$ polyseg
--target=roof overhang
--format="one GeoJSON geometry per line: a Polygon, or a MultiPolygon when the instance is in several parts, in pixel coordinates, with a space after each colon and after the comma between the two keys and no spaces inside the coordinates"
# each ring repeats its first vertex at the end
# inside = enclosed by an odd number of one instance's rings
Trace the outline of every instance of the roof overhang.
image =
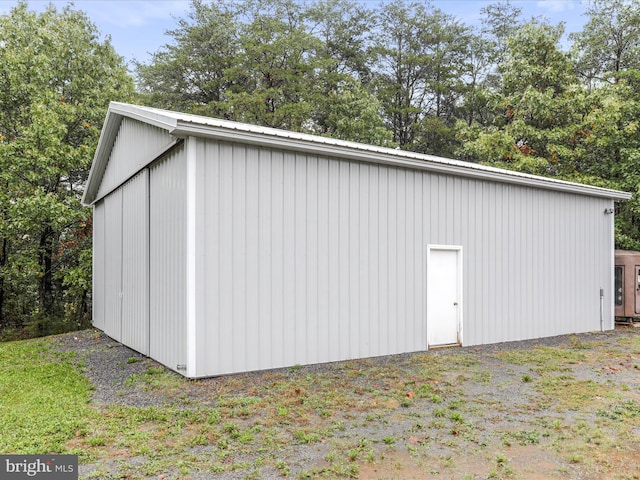
{"type": "Polygon", "coordinates": [[[112,102],[106,117],[83,197],[83,204],[88,205],[94,202],[112,148],[123,118],[127,117],[164,129],[175,138],[200,137],[263,146],[273,148],[311,153],[327,157],[353,160],[450,175],[571,193],[614,200],[627,200],[631,198],[630,193],[555,179],[429,155],[305,134],[205,117],[127,104],[112,102]]]}

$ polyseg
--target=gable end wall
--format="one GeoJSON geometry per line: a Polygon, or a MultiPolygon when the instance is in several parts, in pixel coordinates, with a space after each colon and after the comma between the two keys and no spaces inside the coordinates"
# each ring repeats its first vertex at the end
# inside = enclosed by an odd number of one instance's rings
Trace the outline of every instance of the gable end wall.
{"type": "Polygon", "coordinates": [[[174,139],[166,130],[124,117],[122,121],[108,160],[97,194],[97,199],[102,198],[121,185],[138,172],[171,144],[174,139]]]}

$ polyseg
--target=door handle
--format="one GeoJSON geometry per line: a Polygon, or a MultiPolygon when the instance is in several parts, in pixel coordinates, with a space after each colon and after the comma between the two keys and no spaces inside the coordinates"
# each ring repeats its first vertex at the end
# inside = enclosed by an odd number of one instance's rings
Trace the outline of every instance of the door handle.
{"type": "Polygon", "coordinates": [[[458,302],[454,302],[453,304],[454,306],[458,306],[458,302]]]}

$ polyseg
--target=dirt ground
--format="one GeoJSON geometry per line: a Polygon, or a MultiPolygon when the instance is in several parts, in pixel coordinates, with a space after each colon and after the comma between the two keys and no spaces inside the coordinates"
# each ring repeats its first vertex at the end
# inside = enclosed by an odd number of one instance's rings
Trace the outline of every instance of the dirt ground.
{"type": "Polygon", "coordinates": [[[151,368],[156,373],[161,367],[93,329],[57,338],[58,349],[76,351],[84,372],[95,387],[92,404],[103,410],[115,405],[144,408],[172,406],[187,409],[216,408],[227,419],[233,419],[240,430],[254,428],[254,440],[234,450],[231,457],[214,444],[173,450],[176,460],[186,455],[191,459],[181,471],[143,469],[144,456],[123,451],[115,458],[99,450],[80,468],[81,478],[157,478],[161,479],[262,478],[460,479],[465,480],[494,479],[640,479],[640,328],[621,327],[616,330],[475,347],[435,350],[426,352],[189,381],[165,371],[164,383],[143,382],[151,368]],[[229,407],[231,399],[257,399],[239,415],[237,407],[229,407]],[[225,468],[225,462],[235,462],[236,467],[225,468]]]}

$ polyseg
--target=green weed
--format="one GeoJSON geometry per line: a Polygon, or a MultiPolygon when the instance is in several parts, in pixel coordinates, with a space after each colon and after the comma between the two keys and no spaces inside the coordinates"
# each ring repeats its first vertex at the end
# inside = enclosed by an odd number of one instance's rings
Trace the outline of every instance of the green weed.
{"type": "Polygon", "coordinates": [[[640,404],[634,400],[630,400],[625,402],[614,405],[608,410],[601,409],[597,411],[597,415],[615,421],[621,421],[625,419],[640,416],[640,404]]]}

